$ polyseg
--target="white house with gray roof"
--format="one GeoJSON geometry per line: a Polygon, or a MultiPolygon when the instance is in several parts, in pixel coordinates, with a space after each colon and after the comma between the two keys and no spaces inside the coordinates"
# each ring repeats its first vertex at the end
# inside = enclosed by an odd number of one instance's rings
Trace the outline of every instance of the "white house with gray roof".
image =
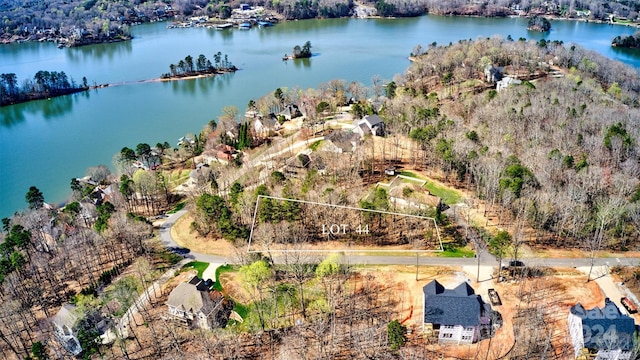
{"type": "Polygon", "coordinates": [[[362,119],[353,121],[355,126],[353,132],[358,134],[362,137],[370,134],[376,136],[384,136],[385,132],[385,124],[380,116],[373,114],[375,115],[367,115],[362,119]]]}
{"type": "Polygon", "coordinates": [[[423,288],[423,310],[424,318],[423,331],[428,334],[438,334],[438,343],[470,344],[488,337],[492,334],[492,321],[494,315],[490,305],[483,302],[480,296],[476,294],[469,284],[464,282],[452,289],[447,289],[435,279],[423,288]]]}

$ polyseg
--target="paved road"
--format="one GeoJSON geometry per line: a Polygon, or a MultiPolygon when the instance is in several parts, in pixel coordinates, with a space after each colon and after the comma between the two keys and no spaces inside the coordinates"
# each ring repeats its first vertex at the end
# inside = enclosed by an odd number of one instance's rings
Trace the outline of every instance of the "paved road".
{"type": "MultiPolygon", "coordinates": [[[[181,246],[177,244],[174,240],[171,235],[171,228],[180,217],[184,215],[188,211],[184,210],[179,211],[170,215],[160,227],[159,230],[160,238],[162,245],[168,248],[180,248],[181,246]]],[[[198,253],[190,251],[185,257],[187,258],[191,258],[195,260],[210,263],[221,263],[223,264],[229,262],[227,258],[220,256],[198,253]]]]}
{"type": "MultiPolygon", "coordinates": [[[[235,172],[233,179],[228,179],[230,184],[238,179],[242,172],[254,166],[261,165],[267,161],[287,152],[292,152],[301,147],[324,139],[324,137],[316,137],[308,140],[300,140],[286,146],[287,140],[283,140],[281,144],[282,148],[277,151],[275,147],[247,162],[240,172],[235,172]]],[[[416,265],[416,256],[374,255],[349,255],[344,256],[344,262],[352,264],[408,265],[416,265]]],[[[591,265],[591,259],[587,258],[526,258],[521,260],[528,266],[563,267],[583,267],[591,265]]],[[[450,266],[468,266],[477,265],[478,258],[447,258],[424,255],[420,255],[417,260],[419,265],[450,266]]],[[[487,251],[485,243],[477,233],[469,232],[470,240],[478,251],[481,266],[499,266],[496,258],[487,251]]],[[[178,218],[185,214],[187,210],[181,210],[169,216],[160,228],[160,236],[162,244],[166,247],[180,247],[171,237],[171,228],[178,218]]],[[[640,258],[596,258],[593,266],[640,266],[640,258]]],[[[220,264],[233,263],[233,260],[220,256],[190,252],[186,256],[198,261],[220,264]]],[[[455,216],[455,211],[453,216],[457,222],[464,225],[464,217],[455,216]]],[[[282,262],[283,256],[276,256],[273,261],[282,262]]],[[[318,258],[323,256],[314,256],[318,258]]]]}
{"type": "MultiPolygon", "coordinates": [[[[344,259],[344,263],[355,264],[398,265],[416,265],[416,256],[374,255],[355,255],[346,253],[344,259]]],[[[527,266],[564,267],[581,267],[590,266],[592,260],[588,258],[526,258],[522,259],[527,266]]],[[[449,266],[470,266],[477,265],[478,258],[453,258],[437,257],[425,255],[419,255],[417,260],[420,265],[449,266]]],[[[171,236],[171,228],[178,218],[185,214],[187,210],[181,210],[169,216],[160,228],[160,237],[162,244],[166,247],[180,247],[171,236]]],[[[596,258],[594,262],[594,266],[636,266],[640,265],[640,258],[596,258]]],[[[198,261],[221,264],[233,262],[233,260],[220,256],[192,252],[188,252],[188,257],[198,261]]],[[[497,260],[484,251],[480,251],[480,265],[498,266],[497,260]]],[[[275,261],[279,263],[279,257],[275,257],[275,261]]]]}

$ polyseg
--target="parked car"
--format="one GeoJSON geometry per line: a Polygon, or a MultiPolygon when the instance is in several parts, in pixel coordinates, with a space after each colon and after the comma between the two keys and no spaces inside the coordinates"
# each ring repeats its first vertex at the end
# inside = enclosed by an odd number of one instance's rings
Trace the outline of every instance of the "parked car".
{"type": "Polygon", "coordinates": [[[521,267],[525,267],[525,265],[523,261],[517,260],[511,260],[505,266],[505,263],[502,263],[501,269],[503,270],[507,270],[508,268],[521,267]]]}
{"type": "Polygon", "coordinates": [[[621,299],[621,303],[626,310],[631,314],[634,314],[638,312],[637,308],[635,305],[631,300],[626,297],[622,297],[621,299]]]}
{"type": "Polygon", "coordinates": [[[168,250],[173,253],[178,255],[185,256],[190,252],[190,249],[181,247],[169,247],[168,250]]]}

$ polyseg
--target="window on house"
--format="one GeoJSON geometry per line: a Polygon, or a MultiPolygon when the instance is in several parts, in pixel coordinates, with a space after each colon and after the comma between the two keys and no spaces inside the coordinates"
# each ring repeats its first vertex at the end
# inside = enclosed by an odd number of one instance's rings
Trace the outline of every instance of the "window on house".
{"type": "Polygon", "coordinates": [[[469,331],[470,332],[474,330],[474,328],[472,327],[465,327],[464,329],[465,331],[469,331]]]}
{"type": "Polygon", "coordinates": [[[470,336],[462,336],[462,340],[464,341],[468,341],[471,340],[472,337],[470,336]]]}
{"type": "Polygon", "coordinates": [[[441,337],[446,338],[452,338],[453,334],[449,333],[445,333],[441,335],[443,336],[441,337]]]}

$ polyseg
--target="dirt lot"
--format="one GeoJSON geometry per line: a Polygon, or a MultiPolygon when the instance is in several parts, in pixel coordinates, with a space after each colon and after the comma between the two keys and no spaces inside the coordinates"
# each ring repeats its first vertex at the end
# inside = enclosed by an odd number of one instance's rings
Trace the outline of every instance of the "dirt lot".
{"type": "MultiPolygon", "coordinates": [[[[468,359],[477,357],[495,359],[505,356],[530,351],[527,340],[521,334],[518,339],[522,346],[514,346],[514,315],[527,313],[521,310],[530,308],[540,310],[540,316],[544,319],[545,327],[539,327],[550,340],[551,349],[556,358],[568,358],[572,353],[568,331],[567,317],[570,307],[580,302],[587,308],[604,305],[604,296],[595,281],[585,284],[583,275],[573,269],[561,269],[539,278],[516,282],[497,283],[493,280],[488,280],[479,284],[474,281],[469,282],[485,302],[489,302],[486,289],[493,288],[498,291],[503,305],[494,307],[503,317],[504,323],[491,341],[485,340],[473,345],[447,346],[437,345],[437,339],[429,339],[422,335],[421,329],[423,316],[422,305],[423,299],[422,288],[435,278],[449,289],[468,279],[474,279],[475,275],[465,273],[459,268],[420,267],[419,278],[416,282],[415,266],[386,266],[384,267],[366,268],[362,270],[373,274],[381,281],[395,280],[399,285],[396,293],[400,296],[397,310],[403,317],[402,321],[410,331],[409,344],[422,345],[446,358],[468,359]]],[[[525,317],[524,321],[532,322],[525,317]]]]}

